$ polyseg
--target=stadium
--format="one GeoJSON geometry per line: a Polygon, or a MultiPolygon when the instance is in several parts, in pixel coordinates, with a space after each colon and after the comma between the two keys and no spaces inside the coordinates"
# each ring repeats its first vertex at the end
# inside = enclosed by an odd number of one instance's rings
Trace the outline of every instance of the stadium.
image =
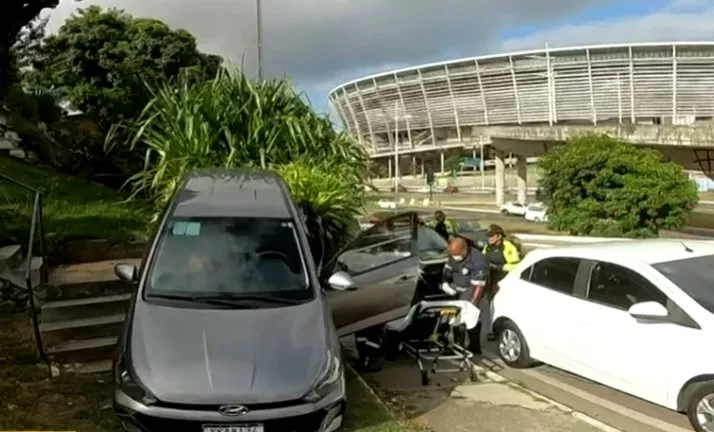
{"type": "Polygon", "coordinates": [[[586,132],[605,133],[625,138],[635,143],[657,148],[669,159],[683,164],[688,169],[710,174],[714,148],[714,42],[677,42],[584,46],[526,51],[466,58],[400,69],[361,78],[343,84],[329,92],[329,102],[349,133],[362,144],[380,169],[381,177],[403,176],[421,179],[425,169],[444,174],[448,171],[448,160],[458,159],[462,168],[471,164],[474,172],[495,165],[496,190],[504,188],[503,165],[517,164],[519,197],[526,192],[526,162],[547,151],[550,144],[562,142],[569,136],[586,132]]]}

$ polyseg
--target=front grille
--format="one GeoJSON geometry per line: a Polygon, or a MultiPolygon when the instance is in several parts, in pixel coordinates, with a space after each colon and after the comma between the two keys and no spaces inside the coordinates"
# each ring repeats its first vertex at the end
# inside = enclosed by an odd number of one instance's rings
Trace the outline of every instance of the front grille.
{"type": "MultiPolygon", "coordinates": [[[[134,417],[138,424],[148,432],[162,432],[166,431],[175,432],[202,432],[203,424],[218,425],[224,424],[229,425],[241,425],[240,421],[236,419],[232,421],[218,422],[211,422],[178,420],[152,417],[137,413],[134,417]]],[[[325,410],[321,410],[310,414],[294,417],[251,422],[244,422],[248,424],[263,423],[265,432],[317,432],[326,414],[325,410]]]]}

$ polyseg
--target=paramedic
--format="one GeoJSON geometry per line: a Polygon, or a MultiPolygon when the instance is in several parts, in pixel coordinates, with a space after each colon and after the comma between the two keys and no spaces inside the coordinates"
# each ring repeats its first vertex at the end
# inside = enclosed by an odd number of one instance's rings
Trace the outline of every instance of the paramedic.
{"type": "MultiPolygon", "coordinates": [[[[454,296],[458,299],[469,301],[478,307],[484,298],[484,290],[486,286],[488,273],[488,264],[482,253],[478,249],[469,247],[468,243],[464,238],[456,237],[448,244],[449,258],[444,267],[442,289],[446,293],[454,296]]],[[[476,354],[481,354],[481,322],[479,318],[479,324],[469,332],[470,345],[469,350],[476,354]]]]}

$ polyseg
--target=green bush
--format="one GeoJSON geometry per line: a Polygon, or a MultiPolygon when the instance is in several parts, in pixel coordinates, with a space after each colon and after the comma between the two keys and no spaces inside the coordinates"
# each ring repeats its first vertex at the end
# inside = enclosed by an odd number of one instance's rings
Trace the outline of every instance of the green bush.
{"type": "Polygon", "coordinates": [[[642,148],[607,136],[583,135],[572,139],[540,159],[539,165],[543,173],[540,182],[540,186],[549,203],[549,223],[552,228],[576,235],[646,237],[657,235],[660,230],[681,228],[687,221],[698,200],[697,189],[681,166],[671,162],[665,162],[659,152],[642,148]]]}
{"type": "Polygon", "coordinates": [[[351,234],[355,216],[363,204],[364,195],[363,180],[367,171],[367,158],[361,147],[346,135],[335,131],[327,118],[316,114],[287,81],[253,82],[237,71],[221,70],[213,81],[205,82],[187,79],[174,84],[166,84],[154,90],[154,97],[132,128],[134,132],[133,148],[140,154],[146,154],[145,169],[132,177],[129,182],[135,194],[149,195],[160,207],[171,197],[184,174],[191,169],[207,167],[269,167],[279,172],[286,180],[313,229],[319,219],[331,251],[339,247],[351,234]]]}

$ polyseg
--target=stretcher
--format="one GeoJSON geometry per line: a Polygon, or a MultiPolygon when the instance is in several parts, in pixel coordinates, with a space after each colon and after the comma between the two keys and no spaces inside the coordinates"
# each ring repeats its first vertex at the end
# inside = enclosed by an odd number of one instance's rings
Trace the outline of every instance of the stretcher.
{"type": "Polygon", "coordinates": [[[427,299],[412,306],[407,315],[403,318],[387,323],[384,328],[384,351],[386,360],[396,360],[402,352],[415,359],[420,371],[422,385],[429,385],[430,375],[438,373],[450,373],[468,371],[471,380],[476,382],[477,376],[472,363],[473,354],[466,348],[469,344],[468,339],[468,330],[475,328],[479,320],[479,309],[470,302],[461,300],[435,300],[427,299]]]}

